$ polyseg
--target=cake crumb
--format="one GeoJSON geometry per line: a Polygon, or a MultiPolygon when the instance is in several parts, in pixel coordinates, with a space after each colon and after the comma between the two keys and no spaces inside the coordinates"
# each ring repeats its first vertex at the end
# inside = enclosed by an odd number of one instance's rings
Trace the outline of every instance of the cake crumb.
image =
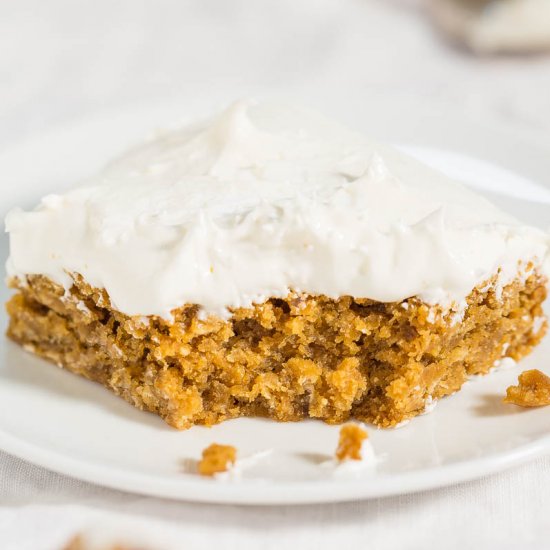
{"type": "Polygon", "coordinates": [[[84,550],[84,544],[81,537],[77,535],[71,539],[63,548],[62,550],[84,550]]]}
{"type": "Polygon", "coordinates": [[[220,445],[215,443],[203,450],[201,459],[198,464],[198,473],[204,476],[212,476],[217,473],[226,472],[236,461],[236,457],[237,451],[235,447],[227,445],[220,445]]]}
{"type": "Polygon", "coordinates": [[[550,405],[550,377],[536,369],[525,371],[519,375],[517,386],[511,386],[507,388],[507,394],[503,401],[506,403],[511,403],[523,407],[537,407],[550,405]]]}
{"type": "Polygon", "coordinates": [[[338,446],[335,453],[336,459],[340,462],[351,459],[352,460],[362,460],[361,451],[363,441],[368,438],[368,433],[357,424],[350,423],[343,426],[340,430],[338,446]]]}
{"type": "MultiPolygon", "coordinates": [[[[90,546],[86,545],[81,535],[76,535],[63,548],[63,550],[91,550],[90,546]]],[[[140,550],[135,547],[130,547],[125,545],[115,544],[114,545],[104,546],[103,545],[102,550],[140,550]]]]}

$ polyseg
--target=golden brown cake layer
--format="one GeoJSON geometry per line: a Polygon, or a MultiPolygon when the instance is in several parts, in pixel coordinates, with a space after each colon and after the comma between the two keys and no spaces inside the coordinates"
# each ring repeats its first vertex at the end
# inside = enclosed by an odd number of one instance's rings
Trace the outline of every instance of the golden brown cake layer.
{"type": "Polygon", "coordinates": [[[389,427],[424,412],[427,403],[457,391],[471,374],[486,374],[503,355],[518,360],[537,344],[546,331],[546,324],[534,320],[543,317],[541,305],[546,296],[545,279],[535,273],[524,282],[519,279],[504,288],[500,297],[486,284],[470,293],[464,319],[458,320],[413,298],[395,304],[348,297],[334,298],[292,293],[284,299],[271,299],[254,307],[235,310],[228,321],[217,318],[199,319],[197,306],[185,306],[175,312],[173,323],[156,317],[129,317],[111,308],[107,292],[90,287],[78,276],[69,292],[42,276],[29,276],[26,281],[12,281],[18,291],[6,305],[11,319],[7,335],[31,351],[71,371],[99,382],[137,407],[157,413],[171,425],[182,430],[196,424],[211,424],[241,416],[263,416],[286,422],[311,417],[338,424],[352,418],[389,427]]]}

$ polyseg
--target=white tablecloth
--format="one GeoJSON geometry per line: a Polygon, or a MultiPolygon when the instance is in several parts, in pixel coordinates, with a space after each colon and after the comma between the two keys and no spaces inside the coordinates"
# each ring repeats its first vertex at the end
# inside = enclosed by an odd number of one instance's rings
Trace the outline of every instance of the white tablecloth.
{"type": "MultiPolygon", "coordinates": [[[[395,91],[432,98],[510,125],[540,141],[550,140],[550,57],[479,59],[446,44],[423,16],[420,2],[387,0],[7,0],[0,3],[0,150],[28,136],[79,117],[141,101],[206,93],[211,88],[226,90],[227,98],[264,93],[315,98],[321,94],[336,101],[350,93],[395,91]]],[[[62,477],[0,453],[0,549],[5,550],[54,550],[74,533],[82,530],[110,537],[123,540],[129,533],[143,541],[152,536],[158,548],[207,548],[217,543],[225,548],[298,548],[349,547],[353,544],[379,549],[435,547],[462,549],[475,544],[481,548],[550,548],[550,458],[542,458],[530,464],[487,479],[420,494],[355,503],[296,507],[244,507],[186,504],[124,494],[62,477]]]]}
{"type": "Polygon", "coordinates": [[[423,549],[437,547],[447,550],[462,550],[469,547],[509,550],[539,550],[550,548],[550,505],[548,493],[550,474],[550,456],[506,473],[469,483],[419,494],[344,504],[277,507],[248,507],[181,503],[126,494],[94,486],[51,473],[0,453],[0,537],[2,550],[57,550],[74,532],[85,532],[116,540],[152,540],[151,550],[177,549],[188,550],[215,548],[219,545],[228,550],[255,549],[278,550],[285,548],[365,548],[381,550],[423,549]]]}

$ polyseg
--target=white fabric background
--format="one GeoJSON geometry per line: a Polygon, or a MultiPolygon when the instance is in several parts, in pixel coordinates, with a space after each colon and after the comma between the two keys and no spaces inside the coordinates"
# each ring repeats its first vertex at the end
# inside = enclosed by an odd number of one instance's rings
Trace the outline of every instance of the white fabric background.
{"type": "MultiPolygon", "coordinates": [[[[511,126],[539,141],[550,141],[550,57],[479,59],[446,44],[430,26],[419,1],[375,0],[0,0],[0,149],[54,125],[67,123],[80,117],[142,101],[204,93],[213,88],[226,90],[228,100],[238,96],[271,93],[345,100],[346,95],[399,91],[445,102],[511,126]]],[[[347,548],[354,544],[375,549],[424,548],[436,545],[446,548],[550,548],[550,456],[506,473],[455,487],[408,496],[337,505],[256,508],[186,504],[123,494],[62,477],[0,453],[0,548],[4,550],[55,550],[74,532],[82,530],[122,538],[132,533],[143,541],[150,535],[158,542],[151,548],[207,548],[219,543],[226,548],[347,548]]]]}

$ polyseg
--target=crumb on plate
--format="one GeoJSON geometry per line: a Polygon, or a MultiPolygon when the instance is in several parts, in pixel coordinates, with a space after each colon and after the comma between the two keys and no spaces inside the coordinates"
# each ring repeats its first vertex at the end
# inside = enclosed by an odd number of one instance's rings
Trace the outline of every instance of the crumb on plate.
{"type": "Polygon", "coordinates": [[[511,386],[507,388],[507,394],[503,401],[509,403],[524,407],[537,407],[550,405],[550,377],[537,369],[534,369],[525,371],[519,375],[517,386],[511,386]]]}
{"type": "Polygon", "coordinates": [[[338,461],[342,461],[350,459],[355,460],[361,460],[361,450],[363,442],[368,438],[368,433],[357,424],[351,423],[347,423],[340,429],[339,442],[335,453],[338,461]]]}
{"type": "Polygon", "coordinates": [[[227,471],[231,465],[235,464],[237,451],[235,447],[227,445],[221,445],[214,443],[202,451],[202,458],[198,464],[198,472],[204,476],[213,476],[214,474],[227,471]]]}

